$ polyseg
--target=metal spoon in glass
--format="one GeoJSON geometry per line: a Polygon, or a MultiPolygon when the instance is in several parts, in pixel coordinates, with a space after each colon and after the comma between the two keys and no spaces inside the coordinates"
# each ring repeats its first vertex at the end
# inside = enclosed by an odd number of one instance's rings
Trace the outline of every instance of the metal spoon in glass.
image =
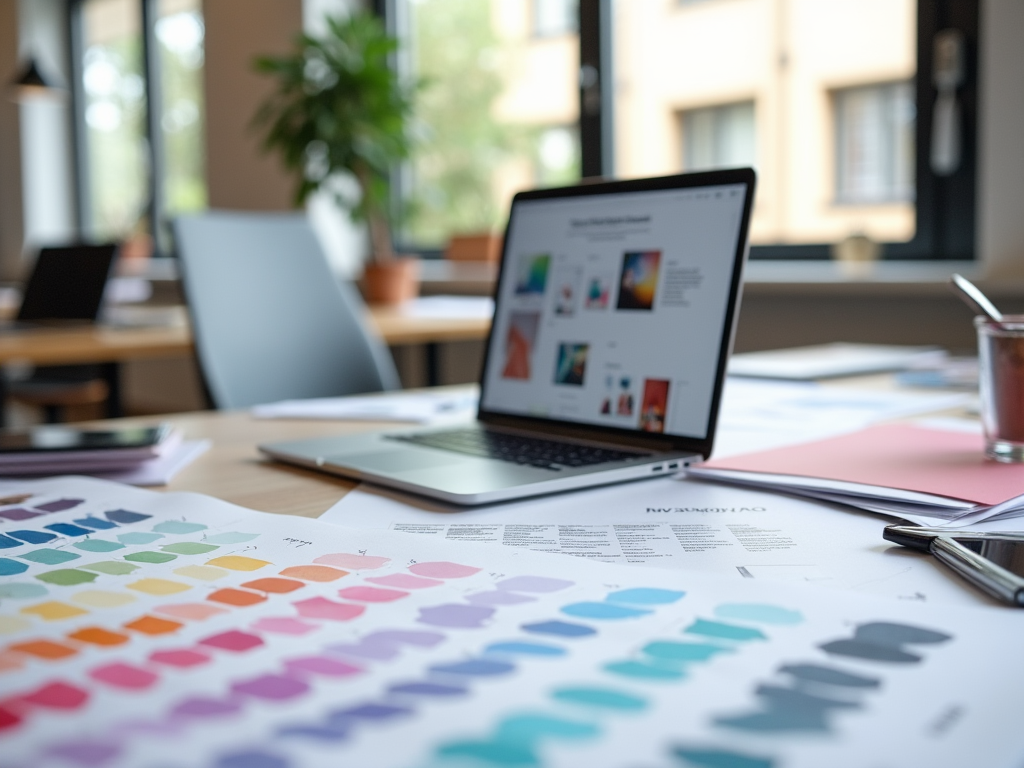
{"type": "Polygon", "coordinates": [[[972,283],[961,275],[954,273],[950,279],[950,284],[964,302],[979,314],[986,316],[995,326],[1003,327],[1003,315],[985,295],[972,283]]]}

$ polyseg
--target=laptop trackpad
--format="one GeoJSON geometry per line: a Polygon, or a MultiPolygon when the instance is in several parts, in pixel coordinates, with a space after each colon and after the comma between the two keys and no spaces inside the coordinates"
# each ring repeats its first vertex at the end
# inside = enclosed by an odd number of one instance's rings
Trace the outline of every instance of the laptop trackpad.
{"type": "Polygon", "coordinates": [[[329,456],[325,458],[325,463],[379,472],[387,472],[391,473],[434,468],[454,464],[460,461],[459,457],[436,454],[431,452],[398,449],[372,452],[362,454],[329,456]]]}

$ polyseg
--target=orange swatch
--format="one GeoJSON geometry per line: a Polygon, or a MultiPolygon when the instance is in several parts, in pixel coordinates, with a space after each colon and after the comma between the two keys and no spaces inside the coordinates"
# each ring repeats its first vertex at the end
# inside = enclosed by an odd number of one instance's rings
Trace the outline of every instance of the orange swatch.
{"type": "Polygon", "coordinates": [[[129,641],[129,636],[109,631],[99,627],[88,627],[68,635],[69,638],[82,642],[105,646],[121,645],[129,641]]]}
{"type": "Polygon", "coordinates": [[[262,592],[284,594],[303,588],[305,584],[299,581],[288,579],[272,577],[268,577],[247,582],[242,584],[242,587],[262,592]]]}
{"type": "Polygon", "coordinates": [[[281,576],[291,577],[308,581],[319,582],[328,582],[336,580],[344,576],[349,575],[347,571],[320,565],[299,565],[286,568],[280,572],[281,576]]]}
{"type": "Polygon", "coordinates": [[[38,658],[54,660],[71,656],[77,654],[77,649],[47,640],[39,640],[11,645],[10,650],[34,656],[38,658]]]}
{"type": "Polygon", "coordinates": [[[184,626],[182,623],[147,615],[123,625],[127,629],[150,635],[159,635],[174,632],[184,626]]]}
{"type": "Polygon", "coordinates": [[[208,600],[236,606],[246,606],[255,604],[267,600],[264,596],[256,593],[232,588],[225,588],[216,591],[207,597],[208,600]]]}

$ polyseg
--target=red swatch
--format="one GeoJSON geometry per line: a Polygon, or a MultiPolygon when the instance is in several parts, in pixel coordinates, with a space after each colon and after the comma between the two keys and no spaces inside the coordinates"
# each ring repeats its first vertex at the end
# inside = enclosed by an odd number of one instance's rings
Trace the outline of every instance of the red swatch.
{"type": "Polygon", "coordinates": [[[20,701],[37,706],[52,709],[76,709],[82,707],[88,699],[88,693],[84,690],[63,682],[48,683],[30,694],[19,697],[20,701]]]}
{"type": "Polygon", "coordinates": [[[129,636],[109,631],[99,627],[87,627],[68,635],[69,638],[87,643],[104,646],[111,646],[124,644],[129,641],[129,636]]]}
{"type": "Polygon", "coordinates": [[[241,607],[257,604],[266,600],[266,596],[253,592],[245,591],[233,588],[225,588],[216,591],[207,597],[208,600],[225,604],[241,607]]]}
{"type": "Polygon", "coordinates": [[[89,676],[96,680],[122,689],[139,690],[147,688],[154,684],[159,679],[158,675],[141,668],[122,663],[113,663],[90,670],[89,676]]]}
{"type": "Polygon", "coordinates": [[[0,731],[15,727],[21,723],[21,718],[15,713],[5,708],[0,707],[0,731]]]}
{"type": "Polygon", "coordinates": [[[187,668],[204,664],[210,660],[209,656],[194,650],[175,650],[170,651],[162,651],[156,652],[150,655],[149,660],[154,663],[181,668],[187,668]]]}
{"type": "Polygon", "coordinates": [[[391,602],[400,599],[409,595],[409,592],[398,590],[366,586],[354,586],[339,590],[338,595],[343,598],[363,602],[376,603],[391,602]]]}
{"type": "Polygon", "coordinates": [[[176,631],[184,626],[182,623],[147,615],[123,625],[127,629],[146,634],[153,635],[167,634],[176,631]]]}
{"type": "Polygon", "coordinates": [[[366,611],[364,606],[346,603],[335,603],[320,596],[297,602],[293,604],[300,616],[307,618],[340,621],[346,621],[356,618],[366,611]]]}
{"type": "Polygon", "coordinates": [[[303,582],[290,579],[271,577],[267,577],[243,583],[241,586],[245,588],[262,592],[283,594],[292,592],[306,586],[303,582]]]}
{"type": "Polygon", "coordinates": [[[263,640],[259,637],[255,635],[234,630],[211,636],[200,641],[200,644],[235,652],[242,652],[259,646],[263,644],[263,640]]]}
{"type": "Polygon", "coordinates": [[[73,648],[47,640],[38,640],[29,642],[21,643],[10,646],[10,650],[15,651],[37,657],[42,659],[53,660],[77,654],[77,650],[73,648]]]}

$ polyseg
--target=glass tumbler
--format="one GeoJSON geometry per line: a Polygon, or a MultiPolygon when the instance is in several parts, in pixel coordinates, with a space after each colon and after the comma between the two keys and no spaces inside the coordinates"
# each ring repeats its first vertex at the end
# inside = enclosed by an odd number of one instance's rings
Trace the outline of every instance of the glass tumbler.
{"type": "Polygon", "coordinates": [[[1024,315],[1004,315],[1003,326],[997,326],[981,316],[975,318],[979,349],[979,375],[981,410],[985,439],[986,456],[999,462],[1012,463],[1024,462],[1024,315]]]}

